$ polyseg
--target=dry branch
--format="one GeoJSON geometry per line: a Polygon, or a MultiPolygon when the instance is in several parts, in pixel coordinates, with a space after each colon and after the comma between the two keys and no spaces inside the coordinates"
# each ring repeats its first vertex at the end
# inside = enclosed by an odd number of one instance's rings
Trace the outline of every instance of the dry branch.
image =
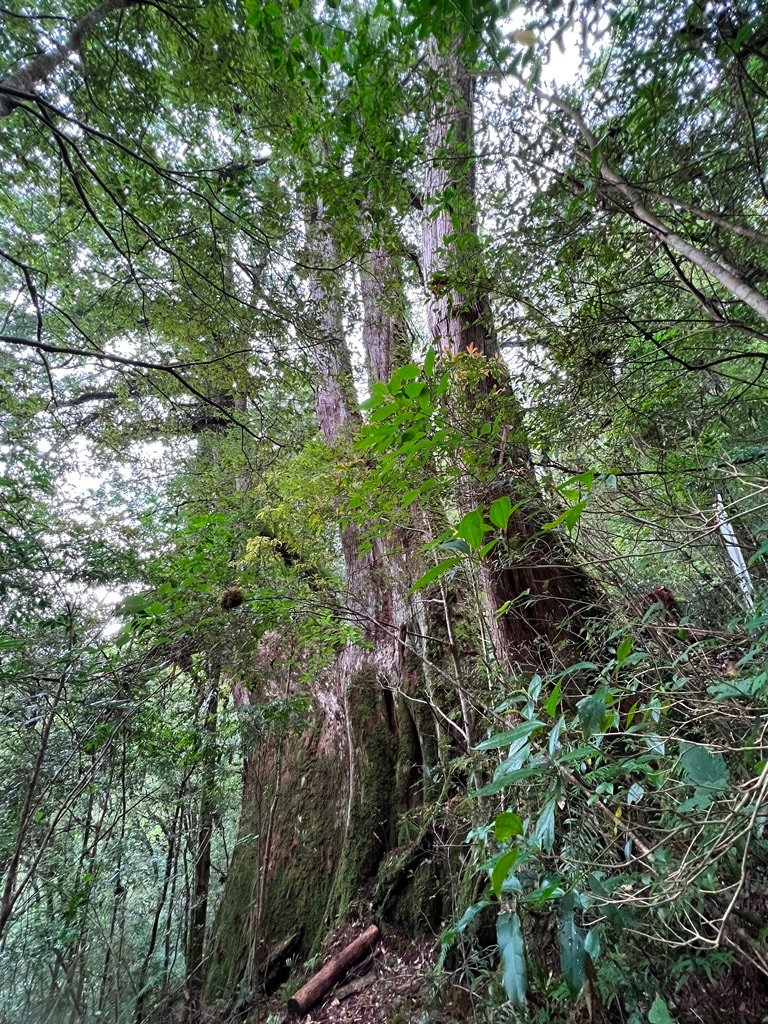
{"type": "Polygon", "coordinates": [[[350,968],[360,961],[366,953],[376,945],[381,937],[377,925],[372,925],[334,957],[299,990],[294,995],[288,1002],[287,1007],[289,1014],[304,1015],[323,998],[326,993],[346,975],[350,968]]]}

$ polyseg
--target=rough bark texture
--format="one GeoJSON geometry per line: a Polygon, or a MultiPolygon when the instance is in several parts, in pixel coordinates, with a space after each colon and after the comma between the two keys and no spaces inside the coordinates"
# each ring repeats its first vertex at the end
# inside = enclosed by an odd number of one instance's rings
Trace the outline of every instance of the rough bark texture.
{"type": "MultiPolygon", "coordinates": [[[[329,671],[312,682],[314,719],[299,736],[255,736],[245,769],[240,833],[210,949],[206,999],[231,994],[243,980],[253,989],[271,950],[298,931],[297,953],[306,955],[318,946],[330,924],[371,890],[388,854],[398,845],[398,811],[422,797],[426,764],[434,768],[438,753],[434,722],[422,703],[408,700],[422,691],[411,650],[425,630],[417,621],[419,613],[407,595],[406,539],[395,537],[362,546],[359,530],[350,524],[340,533],[346,580],[346,615],[361,630],[363,644],[348,643],[329,671]]],[[[360,421],[343,326],[336,253],[320,209],[310,227],[314,265],[318,267],[311,291],[314,322],[307,331],[316,367],[316,409],[319,426],[329,447],[340,446],[360,421]]],[[[384,303],[393,293],[395,270],[384,253],[376,253],[366,264],[369,275],[364,286],[364,339],[373,376],[386,379],[403,352],[405,326],[384,303]]],[[[265,643],[263,672],[243,701],[258,701],[279,690],[279,680],[291,675],[283,652],[268,653],[265,643]]]]}
{"type": "Polygon", "coordinates": [[[467,507],[486,506],[503,494],[520,507],[513,513],[506,531],[506,552],[497,550],[483,568],[484,586],[497,658],[523,667],[538,664],[552,644],[578,642],[586,621],[594,615],[600,601],[597,590],[585,572],[575,564],[562,538],[555,532],[542,532],[542,525],[552,518],[544,507],[522,428],[522,417],[499,352],[488,295],[477,282],[482,280],[482,255],[476,227],[473,105],[475,81],[465,68],[458,41],[443,53],[433,41],[429,61],[435,93],[427,134],[427,162],[422,230],[424,271],[429,291],[428,324],[437,351],[453,357],[463,354],[488,361],[490,370],[466,397],[468,417],[492,421],[501,407],[507,409],[507,422],[497,437],[491,437],[489,456],[496,469],[492,484],[467,483],[467,507]],[[513,604],[504,615],[497,614],[508,601],[513,604]]]}
{"type": "Polygon", "coordinates": [[[388,381],[396,367],[408,361],[410,354],[410,340],[403,310],[403,295],[397,271],[388,252],[381,248],[364,256],[360,271],[360,286],[364,314],[363,323],[363,340],[370,376],[373,381],[388,381]]]}

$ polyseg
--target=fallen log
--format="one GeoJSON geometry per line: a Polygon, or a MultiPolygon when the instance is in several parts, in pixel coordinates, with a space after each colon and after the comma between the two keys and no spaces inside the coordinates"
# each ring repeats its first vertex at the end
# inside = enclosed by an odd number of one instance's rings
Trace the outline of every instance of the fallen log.
{"type": "Polygon", "coordinates": [[[287,1007],[289,1013],[295,1015],[304,1015],[324,997],[369,950],[377,944],[380,938],[380,933],[377,925],[372,925],[334,957],[301,988],[294,995],[288,1002],[287,1007]]]}

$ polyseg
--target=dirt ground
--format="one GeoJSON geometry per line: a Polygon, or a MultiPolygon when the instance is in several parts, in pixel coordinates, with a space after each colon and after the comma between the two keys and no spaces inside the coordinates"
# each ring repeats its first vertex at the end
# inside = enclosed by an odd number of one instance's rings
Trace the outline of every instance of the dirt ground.
{"type": "MultiPolygon", "coordinates": [[[[383,938],[375,950],[357,966],[303,1018],[298,1018],[304,1024],[383,1024],[396,1019],[404,1024],[420,1019],[424,998],[424,983],[434,961],[434,941],[416,944],[392,936],[383,938]]],[[[351,942],[362,929],[348,927],[338,930],[324,952],[322,963],[326,962],[351,942]]],[[[288,1015],[285,1008],[287,999],[284,989],[269,1005],[271,1020],[287,1024],[295,1024],[296,1018],[288,1015]]]]}

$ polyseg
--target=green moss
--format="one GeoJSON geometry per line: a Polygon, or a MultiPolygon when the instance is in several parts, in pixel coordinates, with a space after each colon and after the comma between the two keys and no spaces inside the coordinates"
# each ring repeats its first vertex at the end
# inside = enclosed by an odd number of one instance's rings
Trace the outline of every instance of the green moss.
{"type": "Polygon", "coordinates": [[[365,667],[350,682],[348,698],[355,762],[355,790],[352,797],[349,827],[346,833],[341,865],[336,877],[329,906],[331,914],[344,914],[363,886],[374,878],[382,857],[391,844],[394,831],[397,793],[393,784],[395,775],[394,738],[384,711],[380,688],[373,667],[365,667]]]}
{"type": "Polygon", "coordinates": [[[226,884],[225,893],[216,918],[209,956],[204,997],[206,1002],[234,993],[246,967],[248,926],[252,903],[253,882],[258,870],[258,844],[253,840],[237,845],[234,852],[226,884]]]}
{"type": "Polygon", "coordinates": [[[282,939],[298,929],[302,930],[300,953],[307,956],[325,930],[325,910],[336,870],[340,859],[345,807],[343,798],[345,767],[341,757],[318,756],[314,745],[303,750],[293,763],[289,775],[284,772],[281,782],[281,797],[274,825],[273,848],[262,916],[262,940],[265,945],[282,939]]]}
{"type": "Polygon", "coordinates": [[[395,735],[375,668],[369,664],[356,673],[348,685],[349,724],[354,758],[353,791],[349,802],[348,739],[345,732],[323,733],[320,721],[285,742],[280,757],[279,792],[273,815],[269,851],[263,848],[272,810],[277,763],[276,745],[263,742],[256,752],[246,785],[241,833],[245,838],[235,852],[210,945],[206,1000],[233,995],[246,975],[249,955],[259,960],[296,931],[302,932],[297,955],[304,957],[318,948],[326,934],[382,872],[382,860],[395,845],[399,815],[410,810],[418,856],[407,865],[399,865],[396,898],[390,908],[393,917],[416,936],[433,934],[439,929],[441,901],[435,865],[417,840],[428,830],[429,808],[437,798],[433,791],[440,773],[423,769],[436,767],[438,754],[434,720],[425,705],[402,698],[395,712],[399,728],[395,735]],[[250,923],[260,886],[260,867],[266,855],[268,871],[255,948],[251,948],[250,923]],[[271,784],[263,787],[256,780],[270,778],[271,784]]]}
{"type": "Polygon", "coordinates": [[[236,848],[211,940],[205,996],[207,1001],[233,994],[245,976],[249,953],[250,921],[258,892],[262,857],[267,857],[267,876],[259,930],[252,953],[257,963],[268,955],[272,948],[298,931],[301,935],[298,952],[305,957],[325,930],[325,910],[340,855],[346,806],[344,799],[345,764],[342,751],[332,749],[320,750],[320,728],[313,728],[287,742],[282,752],[279,795],[274,810],[269,850],[263,850],[274,794],[273,786],[247,794],[249,802],[244,808],[241,833],[251,837],[236,848]]]}

